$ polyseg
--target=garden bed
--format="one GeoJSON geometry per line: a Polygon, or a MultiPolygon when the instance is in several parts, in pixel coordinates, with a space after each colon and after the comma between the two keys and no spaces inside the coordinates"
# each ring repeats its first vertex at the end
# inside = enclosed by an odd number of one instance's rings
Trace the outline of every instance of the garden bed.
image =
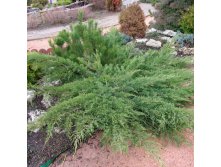
{"type": "MultiPolygon", "coordinates": [[[[113,150],[121,152],[127,152],[130,148],[143,147],[157,158],[155,150],[159,148],[156,140],[160,138],[165,139],[170,139],[178,144],[184,141],[183,132],[187,129],[193,130],[193,113],[184,107],[192,102],[193,90],[193,77],[192,72],[187,68],[192,64],[191,57],[179,58],[174,56],[174,50],[170,42],[162,47],[162,43],[155,34],[146,34],[145,38],[141,39],[135,38],[133,42],[143,43],[147,46],[156,47],[158,50],[149,50],[144,52],[132,45],[124,45],[132,39],[126,35],[114,30],[104,35],[92,19],[86,25],[81,22],[72,28],[71,32],[67,31],[60,32],[54,40],[50,41],[53,57],[38,53],[30,53],[28,56],[28,76],[32,76],[28,81],[28,88],[33,90],[28,92],[28,101],[31,106],[28,109],[28,115],[33,110],[41,109],[40,113],[36,112],[36,119],[30,119],[28,127],[28,163],[38,166],[72,146],[74,154],[82,148],[82,143],[88,142],[90,146],[93,146],[93,142],[98,143],[93,147],[106,146],[113,150]],[[97,137],[93,135],[101,132],[100,141],[94,140],[89,140],[97,137]],[[47,144],[43,144],[46,140],[46,132],[48,137],[51,137],[47,144]]],[[[172,40],[176,33],[169,30],[160,33],[172,40]]],[[[90,151],[86,150],[77,158],[81,159],[86,157],[90,151]]],[[[109,164],[109,166],[124,166],[121,164],[109,164]]],[[[81,160],[79,166],[87,166],[81,160]]],[[[107,162],[99,166],[107,166],[107,162]]]]}

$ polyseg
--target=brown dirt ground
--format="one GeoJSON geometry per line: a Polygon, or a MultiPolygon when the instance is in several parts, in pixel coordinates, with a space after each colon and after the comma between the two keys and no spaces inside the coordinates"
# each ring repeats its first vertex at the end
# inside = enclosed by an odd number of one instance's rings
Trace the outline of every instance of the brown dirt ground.
{"type": "MultiPolygon", "coordinates": [[[[141,148],[130,148],[127,154],[116,153],[109,150],[109,148],[103,147],[103,148],[99,146],[99,141],[100,135],[98,134],[89,139],[87,143],[82,144],[80,148],[77,151],[75,155],[68,155],[64,154],[58,158],[54,164],[50,167],[160,167],[160,164],[151,156],[141,148]]],[[[194,153],[193,144],[194,136],[192,132],[187,132],[186,135],[187,139],[189,140],[191,144],[184,144],[178,147],[177,145],[170,143],[165,143],[160,142],[161,144],[160,156],[162,160],[165,167],[194,167],[194,153]]]]}

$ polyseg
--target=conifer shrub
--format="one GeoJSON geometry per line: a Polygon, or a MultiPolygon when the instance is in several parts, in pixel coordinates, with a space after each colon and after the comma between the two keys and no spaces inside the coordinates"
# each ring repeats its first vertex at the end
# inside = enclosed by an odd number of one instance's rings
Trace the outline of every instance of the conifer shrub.
{"type": "MultiPolygon", "coordinates": [[[[122,45],[130,39],[126,36],[114,29],[105,35],[102,35],[101,30],[97,26],[95,22],[91,20],[87,24],[83,24],[82,21],[75,25],[71,26],[71,31],[69,32],[64,30],[57,35],[54,40],[49,42],[52,48],[52,56],[46,56],[42,54],[36,53],[28,53],[28,64],[30,64],[34,67],[41,70],[44,75],[41,79],[46,82],[50,82],[52,81],[59,80],[63,83],[67,83],[69,82],[87,77],[93,76],[104,66],[108,64],[121,65],[127,58],[125,57],[132,57],[139,54],[133,51],[133,48],[126,46],[122,47],[122,45]]],[[[28,73],[29,76],[29,70],[28,73]]]]}
{"type": "Polygon", "coordinates": [[[119,17],[120,27],[121,25],[120,31],[128,35],[133,37],[134,38],[136,37],[141,38],[145,36],[145,34],[147,27],[145,23],[145,18],[144,14],[142,10],[138,4],[134,4],[124,9],[120,14],[120,19],[119,17]]]}
{"type": "Polygon", "coordinates": [[[27,65],[27,75],[28,87],[32,85],[34,85],[38,84],[38,82],[43,76],[43,74],[40,67],[38,65],[36,66],[29,61],[29,63],[27,65]]]}
{"type": "Polygon", "coordinates": [[[89,20],[87,24],[83,24],[82,21],[75,25],[71,26],[71,32],[64,30],[53,40],[55,41],[50,41],[50,46],[52,47],[54,55],[64,58],[79,64],[83,65],[92,72],[96,71],[98,67],[91,64],[92,62],[97,61],[102,65],[109,64],[119,64],[124,61],[126,56],[128,56],[129,48],[122,47],[122,41],[119,33],[115,33],[113,30],[108,36],[103,36],[100,29],[98,28],[96,23],[92,20],[89,20]]]}
{"type": "Polygon", "coordinates": [[[190,6],[194,4],[194,0],[160,0],[160,2],[156,4],[157,12],[154,13],[154,17],[156,21],[157,22],[151,25],[151,26],[157,29],[163,30],[168,29],[174,30],[175,31],[180,30],[180,27],[179,22],[182,16],[183,12],[187,11],[190,6]]]}
{"type": "Polygon", "coordinates": [[[188,11],[183,14],[179,23],[180,27],[183,31],[185,33],[194,33],[194,6],[192,5],[188,10],[188,11]]]}
{"type": "MultiPolygon", "coordinates": [[[[187,68],[190,63],[191,57],[181,58],[171,56],[173,51],[169,45],[165,45],[160,51],[153,51],[151,50],[144,54],[130,57],[127,52],[124,60],[119,63],[115,61],[102,64],[103,54],[110,52],[96,52],[100,49],[97,45],[96,40],[91,40],[84,43],[76,43],[85,39],[83,34],[87,35],[95,30],[91,28],[86,31],[87,26],[80,30],[81,25],[78,29],[82,34],[75,35],[76,31],[72,30],[69,36],[68,32],[62,33],[57,37],[66,36],[71,37],[66,39],[66,48],[63,53],[57,50],[57,48],[62,49],[64,42],[63,40],[55,41],[54,50],[54,56],[49,56],[41,55],[37,53],[29,55],[29,60],[36,62],[40,61],[40,68],[45,71],[49,77],[54,75],[52,71],[56,72],[56,74],[64,75],[63,80],[67,77],[69,73],[76,79],[66,81],[64,85],[53,87],[54,86],[41,87],[39,94],[47,94],[58,99],[57,103],[48,109],[47,112],[34,122],[28,126],[29,131],[37,128],[46,129],[49,138],[53,136],[54,130],[57,127],[63,129],[72,142],[75,151],[80,143],[86,140],[97,131],[102,131],[101,144],[108,145],[114,150],[121,151],[127,151],[129,146],[142,146],[146,148],[150,151],[153,136],[159,136],[169,138],[174,140],[180,138],[183,131],[187,128],[191,128],[193,118],[191,112],[184,108],[185,104],[190,102],[193,92],[192,73],[187,68]],[[82,57],[76,54],[75,50],[69,48],[76,48],[75,44],[81,48],[82,57]],[[90,48],[85,51],[84,45],[90,48]],[[83,58],[86,57],[82,62],[78,58],[83,58]],[[77,35],[79,40],[75,40],[76,35],[77,35]],[[91,67],[97,70],[91,71],[91,67]],[[97,56],[93,57],[94,53],[97,56]],[[75,42],[70,41],[74,39],[75,42]],[[77,72],[75,75],[71,74],[77,72]],[[56,68],[55,71],[52,67],[56,68]]],[[[102,41],[103,38],[107,39],[111,38],[118,42],[119,38],[114,35],[106,36],[101,37],[96,30],[91,39],[96,39],[102,41]],[[95,38],[95,34],[100,37],[95,38]]],[[[114,47],[108,48],[116,51],[114,47]]],[[[125,48],[122,44],[120,49],[125,48]]],[[[116,52],[121,54],[121,51],[116,52]]]]}

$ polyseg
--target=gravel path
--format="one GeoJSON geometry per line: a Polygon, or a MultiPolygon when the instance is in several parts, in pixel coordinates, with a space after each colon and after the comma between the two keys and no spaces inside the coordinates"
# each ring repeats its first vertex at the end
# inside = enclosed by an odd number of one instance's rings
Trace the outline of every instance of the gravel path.
{"type": "MultiPolygon", "coordinates": [[[[27,35],[27,39],[28,41],[40,39],[48,38],[56,36],[58,33],[60,31],[64,29],[69,30],[69,24],[67,25],[58,25],[51,27],[42,28],[30,30],[28,30],[27,35]]],[[[96,12],[96,16],[94,20],[97,22],[99,27],[103,29],[104,28],[105,28],[117,25],[119,21],[119,16],[120,12],[111,12],[101,11],[97,13],[96,12]]],[[[150,4],[144,3],[140,3],[140,5],[145,15],[146,16],[150,15],[149,11],[154,12],[156,11],[154,7],[150,4]]]]}

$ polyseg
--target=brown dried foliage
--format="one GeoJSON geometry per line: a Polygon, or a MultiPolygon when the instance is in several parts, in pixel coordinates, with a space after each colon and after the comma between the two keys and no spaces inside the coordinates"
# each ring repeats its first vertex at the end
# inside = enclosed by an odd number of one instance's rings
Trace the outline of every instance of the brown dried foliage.
{"type": "Polygon", "coordinates": [[[143,38],[145,35],[145,31],[146,33],[147,26],[145,23],[145,18],[144,14],[142,10],[138,4],[134,4],[130,6],[122,11],[120,15],[120,21],[119,21],[121,26],[120,31],[128,35],[133,37],[133,38],[137,37],[138,38],[143,38]]]}

